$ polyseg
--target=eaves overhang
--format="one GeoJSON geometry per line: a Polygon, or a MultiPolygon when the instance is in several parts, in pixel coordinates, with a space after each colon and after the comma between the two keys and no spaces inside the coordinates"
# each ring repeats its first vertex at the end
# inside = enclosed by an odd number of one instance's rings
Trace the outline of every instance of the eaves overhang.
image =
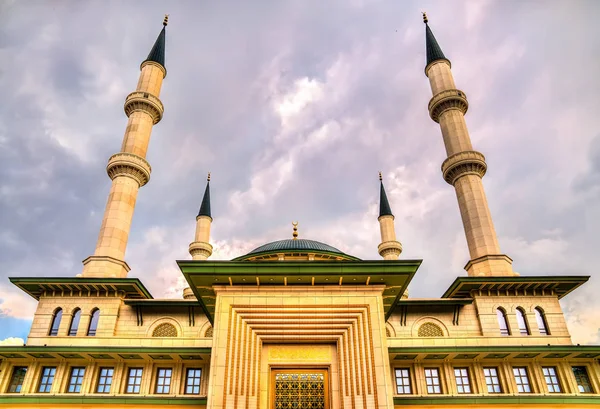
{"type": "MultiPolygon", "coordinates": [[[[435,360],[496,359],[562,359],[566,358],[573,359],[595,359],[600,357],[600,345],[497,345],[491,346],[478,345],[474,346],[440,346],[388,347],[388,352],[391,360],[404,361],[422,360],[426,362],[435,360]]],[[[394,340],[392,337],[389,342],[393,344],[394,340]]]]}
{"type": "Polygon", "coordinates": [[[59,359],[114,360],[118,361],[127,360],[164,361],[209,360],[209,356],[212,348],[206,347],[146,347],[140,346],[128,347],[106,346],[24,346],[0,346],[0,358],[7,359],[59,359]]]}
{"type": "Polygon", "coordinates": [[[474,294],[485,295],[506,295],[513,296],[517,292],[527,291],[532,294],[547,295],[555,294],[560,299],[568,294],[589,280],[590,276],[479,276],[475,277],[458,277],[443,294],[441,298],[471,298],[474,294]]]}
{"type": "Polygon", "coordinates": [[[46,295],[75,296],[84,296],[121,294],[128,299],[152,299],[152,296],[138,278],[110,278],[68,277],[9,277],[9,281],[37,300],[42,296],[46,295]]]}
{"type": "Polygon", "coordinates": [[[258,262],[246,261],[220,261],[186,260],[177,262],[190,287],[195,294],[210,322],[213,323],[215,309],[216,295],[213,287],[222,285],[254,287],[261,286],[339,286],[384,285],[383,296],[384,311],[387,319],[409,284],[422,261],[418,260],[344,261],[303,261],[299,262],[289,261],[258,262]]]}

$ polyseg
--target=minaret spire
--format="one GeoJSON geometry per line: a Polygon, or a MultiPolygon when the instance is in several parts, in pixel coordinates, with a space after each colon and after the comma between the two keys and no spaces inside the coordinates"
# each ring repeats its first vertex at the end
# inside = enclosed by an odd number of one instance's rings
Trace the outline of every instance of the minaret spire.
{"type": "Polygon", "coordinates": [[[140,65],[141,72],[136,90],[126,97],[124,108],[128,121],[120,152],[110,156],[106,169],[112,183],[96,247],[94,254],[83,261],[84,266],[82,277],[126,277],[130,268],[124,260],[132,218],[139,188],[145,185],[150,179],[151,168],[146,158],[152,127],[162,119],[164,108],[159,98],[163,80],[166,74],[164,63],[166,18],[162,30],[148,58],[140,65]]]}
{"type": "Polygon", "coordinates": [[[427,66],[436,61],[442,60],[447,61],[450,65],[450,61],[446,58],[439,45],[433,33],[428,25],[428,20],[427,16],[425,12],[423,12],[423,20],[426,26],[426,46],[427,66]]]}
{"type": "Polygon", "coordinates": [[[189,252],[193,259],[194,260],[205,260],[212,255],[213,246],[209,243],[210,239],[210,232],[212,221],[210,201],[210,180],[211,176],[209,171],[207,178],[207,182],[203,198],[198,215],[196,218],[196,225],[195,240],[189,246],[189,252]]]}
{"type": "Polygon", "coordinates": [[[473,149],[464,116],[468,108],[468,102],[464,92],[456,88],[452,74],[450,62],[444,55],[428,25],[427,15],[423,15],[426,31],[427,62],[424,74],[429,78],[433,96],[428,105],[431,119],[440,124],[440,126],[448,158],[442,163],[442,171],[444,179],[455,188],[471,259],[465,267],[470,276],[515,275],[511,267],[512,259],[501,253],[488,205],[482,181],[487,169],[484,155],[473,149]]]}
{"type": "Polygon", "coordinates": [[[378,219],[380,225],[381,241],[380,245],[378,247],[379,254],[386,260],[397,260],[402,251],[402,247],[401,243],[397,241],[395,232],[394,219],[385,191],[382,179],[382,175],[379,171],[380,189],[380,213],[378,219]]]}

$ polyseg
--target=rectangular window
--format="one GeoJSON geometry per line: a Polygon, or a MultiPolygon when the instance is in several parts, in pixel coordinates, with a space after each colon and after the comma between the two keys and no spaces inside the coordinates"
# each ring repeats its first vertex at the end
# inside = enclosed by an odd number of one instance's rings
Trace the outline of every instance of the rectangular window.
{"type": "Polygon", "coordinates": [[[399,369],[395,369],[395,373],[397,390],[397,394],[411,394],[410,370],[407,368],[403,368],[399,369]]]}
{"type": "Polygon", "coordinates": [[[81,387],[85,373],[85,367],[71,367],[71,373],[68,386],[67,393],[81,393],[81,387]]]}
{"type": "Polygon", "coordinates": [[[463,394],[468,394],[472,393],[470,385],[469,374],[467,368],[454,368],[454,371],[457,388],[458,393],[463,394]]]}
{"type": "Polygon", "coordinates": [[[170,391],[171,380],[172,372],[172,368],[158,368],[157,371],[156,388],[155,393],[160,394],[168,394],[170,391]]]}
{"type": "Polygon", "coordinates": [[[51,389],[56,372],[56,367],[43,367],[39,385],[38,390],[39,393],[49,393],[51,389]]]}
{"type": "Polygon", "coordinates": [[[441,389],[439,375],[439,370],[436,368],[425,368],[425,376],[427,388],[427,392],[430,394],[441,394],[441,389]]]}
{"type": "Polygon", "coordinates": [[[143,368],[129,368],[127,383],[126,389],[126,393],[135,394],[140,393],[140,387],[142,378],[143,368]]]}
{"type": "Polygon", "coordinates": [[[195,368],[188,368],[186,374],[186,381],[185,394],[193,394],[198,395],[200,392],[201,369],[195,368]]]}
{"type": "Polygon", "coordinates": [[[593,393],[593,392],[589,377],[585,366],[573,366],[572,370],[575,377],[579,392],[582,393],[593,393]]]}
{"type": "Polygon", "coordinates": [[[543,373],[545,380],[547,386],[550,393],[560,393],[561,389],[557,374],[555,367],[542,367],[543,373]]]}
{"type": "Polygon", "coordinates": [[[114,372],[114,368],[100,368],[98,382],[96,390],[97,393],[110,393],[113,377],[114,372]]]}
{"type": "Polygon", "coordinates": [[[526,367],[514,367],[513,372],[518,390],[519,393],[530,393],[531,391],[526,367]]]}
{"type": "Polygon", "coordinates": [[[27,367],[15,366],[13,370],[8,389],[8,393],[20,393],[21,391],[25,376],[27,371],[27,367]]]}
{"type": "Polygon", "coordinates": [[[484,375],[487,387],[488,393],[501,393],[502,391],[501,386],[499,380],[497,368],[493,367],[484,368],[484,375]]]}

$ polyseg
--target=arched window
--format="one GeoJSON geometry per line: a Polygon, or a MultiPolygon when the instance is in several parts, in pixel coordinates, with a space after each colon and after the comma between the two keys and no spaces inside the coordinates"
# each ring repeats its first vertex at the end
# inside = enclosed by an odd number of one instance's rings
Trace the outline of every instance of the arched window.
{"type": "Polygon", "coordinates": [[[96,334],[99,321],[100,314],[100,310],[96,308],[92,312],[90,318],[90,320],[87,332],[87,336],[95,336],[96,334]]]}
{"type": "Polygon", "coordinates": [[[519,306],[516,310],[516,315],[519,331],[521,335],[530,335],[530,331],[527,323],[524,310],[520,307],[519,306]]]}
{"type": "Polygon", "coordinates": [[[536,318],[537,325],[540,333],[542,335],[550,335],[550,331],[549,331],[544,311],[540,307],[536,307],[534,310],[536,318]]]}
{"type": "Polygon", "coordinates": [[[58,308],[54,311],[51,326],[49,332],[49,336],[57,336],[58,334],[59,329],[62,317],[62,308],[58,308]]]}
{"type": "Polygon", "coordinates": [[[501,308],[497,308],[496,312],[501,335],[504,336],[509,336],[510,334],[510,330],[507,319],[505,310],[501,308]]]}
{"type": "Polygon", "coordinates": [[[418,334],[419,337],[440,337],[444,336],[442,329],[437,325],[433,323],[429,322],[425,323],[419,327],[418,334]]]}
{"type": "Polygon", "coordinates": [[[73,313],[72,316],[68,334],[70,336],[76,336],[77,334],[78,329],[81,315],[81,310],[78,308],[76,308],[73,313]]]}
{"type": "Polygon", "coordinates": [[[153,330],[152,337],[177,337],[177,330],[176,328],[173,324],[169,323],[163,323],[159,325],[153,330]]]}

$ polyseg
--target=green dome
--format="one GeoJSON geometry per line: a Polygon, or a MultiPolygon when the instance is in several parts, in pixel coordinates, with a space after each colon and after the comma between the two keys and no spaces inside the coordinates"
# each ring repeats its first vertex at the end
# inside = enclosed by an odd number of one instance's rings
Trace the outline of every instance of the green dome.
{"type": "Polygon", "coordinates": [[[313,240],[303,239],[286,239],[265,244],[260,246],[243,256],[239,257],[233,260],[244,260],[255,256],[273,253],[273,254],[278,253],[294,251],[305,253],[313,253],[337,255],[346,259],[350,259],[357,260],[357,258],[348,255],[336,248],[327,244],[313,240]]]}

